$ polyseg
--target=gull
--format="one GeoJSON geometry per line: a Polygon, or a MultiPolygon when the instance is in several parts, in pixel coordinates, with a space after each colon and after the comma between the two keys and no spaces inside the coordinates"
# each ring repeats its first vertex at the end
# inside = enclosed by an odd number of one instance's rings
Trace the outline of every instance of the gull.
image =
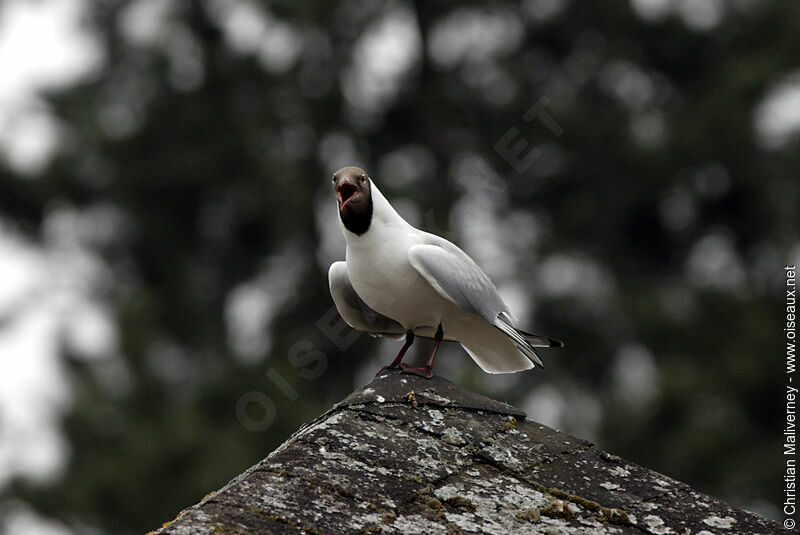
{"type": "Polygon", "coordinates": [[[544,366],[534,347],[564,347],[562,342],[520,330],[516,319],[498,294],[495,285],[475,261],[454,244],[443,238],[415,228],[400,216],[363,169],[349,165],[337,171],[332,176],[332,186],[337,201],[340,225],[346,241],[345,261],[334,262],[328,271],[330,291],[338,312],[350,327],[376,336],[405,337],[405,342],[393,361],[379,370],[398,369],[428,378],[433,377],[433,362],[442,340],[457,341],[481,368],[487,373],[510,373],[544,366]],[[434,339],[434,346],[425,367],[411,367],[401,362],[416,336],[434,339]]]}

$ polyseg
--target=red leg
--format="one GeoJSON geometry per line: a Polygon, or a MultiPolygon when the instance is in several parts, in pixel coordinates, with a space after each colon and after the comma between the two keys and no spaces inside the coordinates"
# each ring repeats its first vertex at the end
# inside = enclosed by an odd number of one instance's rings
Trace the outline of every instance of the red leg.
{"type": "Polygon", "coordinates": [[[405,354],[408,349],[413,343],[415,337],[412,331],[409,331],[406,336],[406,341],[393,361],[388,365],[383,367],[378,371],[376,375],[381,373],[387,369],[401,369],[406,366],[401,362],[405,354]]]}
{"type": "Polygon", "coordinates": [[[432,365],[439,347],[443,338],[443,331],[440,323],[435,334],[434,342],[434,346],[430,356],[425,366],[423,367],[405,367],[402,373],[409,373],[421,376],[429,379],[433,377],[432,365]]]}

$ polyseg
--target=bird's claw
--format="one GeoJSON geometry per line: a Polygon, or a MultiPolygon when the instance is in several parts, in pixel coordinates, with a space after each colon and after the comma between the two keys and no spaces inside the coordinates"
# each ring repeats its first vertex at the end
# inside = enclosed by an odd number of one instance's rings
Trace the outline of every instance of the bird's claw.
{"type": "Polygon", "coordinates": [[[417,367],[413,367],[407,366],[403,368],[402,373],[407,374],[411,374],[419,376],[427,379],[431,379],[434,375],[431,366],[417,367]]]}
{"type": "Polygon", "coordinates": [[[397,365],[386,365],[380,368],[378,372],[377,371],[376,376],[381,374],[382,373],[387,370],[404,370],[410,367],[406,364],[401,362],[397,365]]]}

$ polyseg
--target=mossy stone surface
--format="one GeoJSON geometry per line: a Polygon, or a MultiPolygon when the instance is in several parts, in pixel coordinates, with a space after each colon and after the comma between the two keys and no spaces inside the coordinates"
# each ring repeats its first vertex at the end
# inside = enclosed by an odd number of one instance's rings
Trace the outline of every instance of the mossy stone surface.
{"type": "Polygon", "coordinates": [[[294,434],[272,454],[155,532],[162,535],[273,534],[468,534],[527,535],[531,533],[604,534],[715,533],[787,533],[775,523],[696,492],[685,484],[596,449],[592,444],[525,419],[523,411],[463,389],[441,378],[426,379],[389,371],[379,377],[294,434]]]}

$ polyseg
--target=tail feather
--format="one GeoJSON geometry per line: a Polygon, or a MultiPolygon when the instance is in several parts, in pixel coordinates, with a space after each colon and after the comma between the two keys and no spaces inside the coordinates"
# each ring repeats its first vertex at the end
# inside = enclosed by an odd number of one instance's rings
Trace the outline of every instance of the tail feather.
{"type": "Polygon", "coordinates": [[[508,336],[516,347],[530,360],[537,365],[544,368],[543,364],[541,360],[531,344],[525,337],[523,333],[508,323],[507,322],[502,315],[499,315],[494,325],[508,336]]]}
{"type": "Polygon", "coordinates": [[[457,323],[452,326],[450,332],[454,339],[458,341],[477,364],[487,373],[510,373],[530,369],[536,367],[535,363],[518,349],[511,337],[494,325],[477,316],[473,316],[463,323],[457,323]]]}

